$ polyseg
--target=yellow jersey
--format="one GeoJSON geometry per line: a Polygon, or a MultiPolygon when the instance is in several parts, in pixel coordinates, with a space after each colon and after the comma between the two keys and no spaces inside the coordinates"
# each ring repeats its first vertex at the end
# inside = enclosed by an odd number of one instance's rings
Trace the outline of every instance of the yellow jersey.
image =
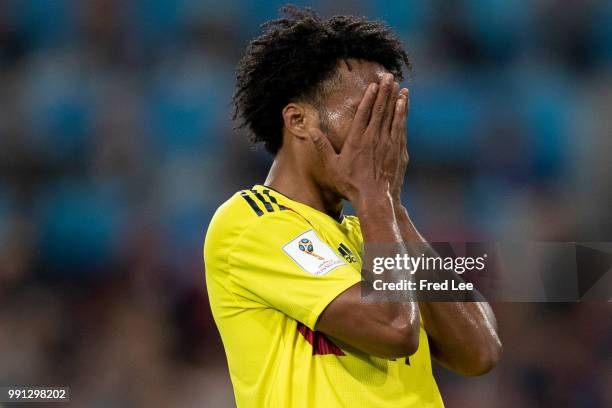
{"type": "Polygon", "coordinates": [[[427,336],[422,325],[420,331],[420,344],[416,353],[408,358],[390,360],[374,357],[315,330],[318,317],[330,302],[348,288],[360,282],[362,238],[358,217],[344,216],[340,223],[326,214],[289,198],[265,186],[257,185],[251,189],[238,192],[217,210],[208,228],[204,248],[207,289],[214,318],[221,335],[226,353],[237,406],[241,408],[250,407],[294,408],[307,407],[394,407],[444,407],[433,375],[427,336]]]}

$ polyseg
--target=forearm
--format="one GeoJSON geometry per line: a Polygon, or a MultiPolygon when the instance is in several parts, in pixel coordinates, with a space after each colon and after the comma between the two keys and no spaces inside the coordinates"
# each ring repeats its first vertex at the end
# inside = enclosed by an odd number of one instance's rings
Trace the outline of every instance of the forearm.
{"type": "Polygon", "coordinates": [[[501,344],[497,334],[496,323],[491,309],[487,302],[420,302],[420,309],[424,323],[430,342],[430,349],[436,360],[446,367],[462,375],[481,375],[491,370],[499,359],[501,352],[501,344]]]}
{"type": "MultiPolygon", "coordinates": [[[[399,253],[405,253],[406,249],[403,244],[401,232],[395,216],[392,200],[388,195],[381,198],[359,199],[354,200],[353,204],[360,221],[364,244],[364,258],[362,275],[366,281],[365,285],[370,285],[373,279],[372,272],[368,267],[373,265],[373,257],[392,257],[399,253]]],[[[415,293],[408,292],[401,302],[389,299],[376,299],[380,306],[387,314],[397,316],[397,321],[409,327],[410,335],[418,345],[418,339],[420,323],[419,308],[415,293]]],[[[401,270],[389,270],[385,272],[391,280],[399,280],[405,272],[401,270]]],[[[413,279],[412,275],[407,278],[413,279]]]]}
{"type": "MultiPolygon", "coordinates": [[[[447,302],[419,301],[420,312],[431,343],[432,353],[441,364],[461,374],[468,375],[478,375],[490,370],[498,360],[501,349],[501,344],[498,337],[495,317],[487,301],[477,302],[447,302]]],[[[408,252],[413,248],[426,249],[433,257],[436,253],[430,248],[414,226],[407,211],[403,206],[396,204],[394,208],[399,229],[404,241],[416,245],[407,245],[408,252]]],[[[462,280],[454,271],[444,272],[448,279],[462,280]]],[[[422,253],[408,253],[412,256],[420,256],[422,253]]]]}

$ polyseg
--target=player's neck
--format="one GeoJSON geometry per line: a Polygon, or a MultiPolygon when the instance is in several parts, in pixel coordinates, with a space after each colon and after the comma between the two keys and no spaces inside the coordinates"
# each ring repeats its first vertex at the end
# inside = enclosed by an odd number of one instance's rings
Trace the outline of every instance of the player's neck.
{"type": "Polygon", "coordinates": [[[340,219],[342,212],[342,200],[335,194],[320,187],[309,174],[308,174],[293,161],[288,160],[283,156],[279,155],[275,158],[264,184],[293,200],[309,206],[327,214],[336,220],[340,219]]]}

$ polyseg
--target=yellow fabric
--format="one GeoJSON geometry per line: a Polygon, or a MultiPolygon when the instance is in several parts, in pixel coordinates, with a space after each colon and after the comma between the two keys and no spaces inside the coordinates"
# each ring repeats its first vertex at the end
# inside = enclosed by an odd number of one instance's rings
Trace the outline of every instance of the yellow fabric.
{"type": "MultiPolygon", "coordinates": [[[[358,218],[346,215],[340,223],[325,214],[258,184],[253,189],[238,192],[218,209],[212,220],[207,233],[204,248],[207,288],[214,317],[222,338],[238,407],[310,407],[444,407],[432,373],[427,335],[421,326],[419,350],[407,362],[404,358],[393,361],[374,357],[313,331],[320,314],[333,299],[360,280],[362,238],[358,218]],[[299,265],[283,248],[305,232],[312,230],[323,243],[315,242],[313,256],[327,244],[342,263],[324,274],[316,275],[299,265]]],[[[298,251],[292,244],[289,250],[298,251]]]]}

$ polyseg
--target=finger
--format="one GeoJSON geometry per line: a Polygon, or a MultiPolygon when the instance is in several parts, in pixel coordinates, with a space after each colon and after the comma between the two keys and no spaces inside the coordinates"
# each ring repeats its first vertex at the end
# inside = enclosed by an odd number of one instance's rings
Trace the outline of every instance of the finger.
{"type": "Polygon", "coordinates": [[[333,147],[327,137],[318,129],[314,128],[308,132],[310,139],[318,153],[320,158],[324,165],[328,164],[337,158],[337,155],[333,147]]]}
{"type": "Polygon", "coordinates": [[[399,86],[398,82],[394,82],[392,88],[391,92],[388,97],[384,115],[381,127],[381,130],[390,131],[393,119],[396,102],[399,95],[398,90],[399,92],[399,86]]]}
{"type": "Polygon", "coordinates": [[[381,127],[382,122],[386,109],[387,100],[391,92],[393,85],[393,75],[389,73],[384,75],[373,107],[372,112],[368,126],[372,129],[378,131],[381,127]]]}
{"type": "Polygon", "coordinates": [[[402,142],[402,138],[405,142],[405,134],[406,106],[406,97],[401,93],[395,104],[394,109],[393,120],[391,128],[391,133],[395,141],[399,138],[400,145],[402,142]]]}
{"type": "Polygon", "coordinates": [[[355,134],[361,134],[368,124],[376,97],[378,89],[378,84],[372,82],[367,88],[361,101],[358,107],[352,124],[351,129],[350,135],[355,134]]]}
{"type": "MultiPolygon", "coordinates": [[[[408,89],[406,89],[405,96],[405,117],[402,124],[403,128],[403,134],[406,140],[406,145],[407,145],[407,140],[408,136],[407,131],[407,123],[410,110],[410,93],[408,89]]],[[[406,150],[407,150],[407,146],[406,146],[406,150]]]]}

